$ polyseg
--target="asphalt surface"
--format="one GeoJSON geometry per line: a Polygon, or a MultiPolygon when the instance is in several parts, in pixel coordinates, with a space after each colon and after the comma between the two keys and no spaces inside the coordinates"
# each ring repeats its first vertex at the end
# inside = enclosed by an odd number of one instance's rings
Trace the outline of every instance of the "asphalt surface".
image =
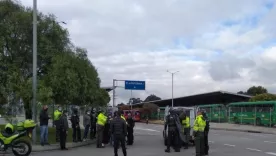
{"type": "MultiPolygon", "coordinates": [[[[240,156],[263,156],[276,155],[276,135],[268,134],[249,133],[241,132],[228,131],[216,130],[211,130],[209,136],[209,144],[210,148],[209,155],[212,156],[231,156],[235,155],[240,156]]],[[[180,153],[175,153],[172,149],[171,153],[164,153],[165,146],[163,144],[163,139],[162,134],[163,126],[159,125],[149,125],[137,123],[135,130],[135,141],[133,146],[128,146],[127,152],[129,156],[164,156],[168,155],[172,156],[195,155],[194,147],[191,147],[187,150],[182,149],[180,153]]],[[[113,155],[113,148],[109,145],[103,149],[97,149],[94,145],[89,146],[71,149],[67,151],[53,151],[36,153],[32,153],[33,156],[59,156],[63,155],[70,156],[75,156],[79,155],[84,156],[98,155],[103,156],[108,156],[113,155]]],[[[123,155],[120,148],[119,150],[119,155],[123,155]]]]}

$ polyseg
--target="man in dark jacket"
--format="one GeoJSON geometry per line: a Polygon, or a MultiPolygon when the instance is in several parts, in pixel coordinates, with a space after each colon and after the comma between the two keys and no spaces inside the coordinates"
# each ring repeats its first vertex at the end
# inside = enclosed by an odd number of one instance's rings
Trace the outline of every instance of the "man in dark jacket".
{"type": "Polygon", "coordinates": [[[48,121],[50,118],[48,114],[48,109],[47,105],[44,105],[42,110],[40,114],[40,138],[41,146],[48,145],[49,145],[48,140],[48,121]]]}
{"type": "Polygon", "coordinates": [[[127,125],[127,144],[129,145],[133,145],[134,135],[133,136],[134,129],[133,131],[135,124],[135,123],[130,113],[129,112],[128,117],[126,120],[128,124],[127,125]]]}
{"type": "Polygon", "coordinates": [[[80,142],[82,141],[81,138],[80,122],[80,120],[78,114],[78,110],[75,108],[72,117],[71,115],[71,119],[70,119],[72,124],[73,134],[73,142],[77,142],[80,141],[80,142]]]}
{"type": "Polygon", "coordinates": [[[206,122],[206,126],[204,130],[204,154],[207,155],[208,155],[209,148],[208,141],[208,136],[210,125],[209,124],[209,120],[205,110],[202,111],[203,118],[206,122]]]}
{"type": "Polygon", "coordinates": [[[118,152],[119,142],[121,145],[124,156],[128,156],[127,155],[125,143],[125,138],[127,135],[127,127],[126,122],[121,118],[121,114],[119,111],[116,113],[116,117],[112,120],[111,125],[111,134],[113,135],[114,143],[114,152],[115,156],[118,156],[118,152]]]}
{"type": "Polygon", "coordinates": [[[97,115],[95,111],[96,110],[91,109],[91,115],[90,113],[91,117],[90,123],[91,121],[90,128],[90,139],[94,139],[96,135],[96,125],[97,119],[96,118],[97,116],[95,115],[97,115]]]}
{"type": "Polygon", "coordinates": [[[69,127],[67,119],[67,111],[63,111],[63,114],[60,119],[60,127],[59,125],[60,129],[60,144],[61,150],[69,150],[66,147],[66,140],[68,133],[68,129],[69,127]]]}

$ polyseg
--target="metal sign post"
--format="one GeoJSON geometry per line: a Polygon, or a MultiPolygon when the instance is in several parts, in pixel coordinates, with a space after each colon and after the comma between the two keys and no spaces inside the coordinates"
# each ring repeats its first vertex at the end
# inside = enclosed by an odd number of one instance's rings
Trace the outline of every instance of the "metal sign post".
{"type": "MultiPolygon", "coordinates": [[[[116,93],[115,89],[120,86],[115,85],[117,84],[115,83],[119,81],[124,81],[125,83],[125,87],[124,85],[125,90],[131,90],[131,99],[132,97],[132,90],[145,90],[146,85],[145,81],[141,81],[125,80],[121,80],[113,79],[113,103],[112,107],[115,107],[116,103],[115,101],[116,97],[116,93]]],[[[131,104],[131,110],[132,108],[132,102],[131,104]]]]}

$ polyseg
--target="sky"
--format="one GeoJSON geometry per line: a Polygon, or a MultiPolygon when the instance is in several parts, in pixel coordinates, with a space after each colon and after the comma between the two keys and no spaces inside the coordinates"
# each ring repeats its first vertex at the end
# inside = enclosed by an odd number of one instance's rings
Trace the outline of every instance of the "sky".
{"type": "MultiPolygon", "coordinates": [[[[179,71],[174,77],[174,97],[178,97],[220,90],[233,92],[244,91],[254,85],[261,85],[267,88],[269,92],[276,93],[276,16],[276,7],[273,0],[155,0],[54,0],[38,0],[38,10],[46,14],[51,13],[56,15],[58,21],[63,21],[68,24],[62,26],[69,31],[72,42],[76,45],[88,49],[89,57],[98,70],[103,87],[112,86],[112,79],[146,81],[146,91],[130,91],[123,88],[116,88],[116,103],[125,102],[131,97],[145,99],[149,94],[154,94],[164,99],[171,98],[172,76],[167,70],[172,72],[179,71]]],[[[20,0],[24,6],[32,6],[32,0],[20,0]]],[[[119,81],[118,85],[124,87],[124,83],[119,81]]]]}

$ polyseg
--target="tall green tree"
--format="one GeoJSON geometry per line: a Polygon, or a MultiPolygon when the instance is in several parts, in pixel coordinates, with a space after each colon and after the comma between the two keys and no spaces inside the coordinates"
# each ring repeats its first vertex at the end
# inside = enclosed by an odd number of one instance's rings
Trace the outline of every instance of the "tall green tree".
{"type": "Polygon", "coordinates": [[[276,99],[276,95],[267,93],[262,93],[264,94],[259,94],[249,99],[251,100],[248,101],[252,102],[263,101],[275,101],[276,99]]]}
{"type": "Polygon", "coordinates": [[[146,102],[152,101],[161,100],[161,98],[153,94],[150,95],[143,101],[146,102]]]}
{"type": "MultiPolygon", "coordinates": [[[[38,15],[38,69],[37,100],[42,104],[50,104],[54,102],[58,104],[65,104],[88,105],[90,104],[103,105],[107,104],[110,100],[108,93],[104,90],[100,89],[100,79],[97,71],[88,57],[87,50],[80,47],[75,47],[70,41],[68,31],[60,26],[54,15],[51,14],[47,15],[40,13],[38,15]]],[[[32,118],[31,104],[32,98],[32,46],[33,42],[32,37],[32,9],[22,6],[19,2],[10,0],[2,0],[0,3],[0,74],[0,104],[8,102],[6,97],[12,94],[15,95],[16,100],[23,99],[24,107],[26,114],[26,118],[32,118]]]]}
{"type": "Polygon", "coordinates": [[[262,86],[254,86],[250,87],[247,91],[247,94],[255,96],[255,95],[267,93],[267,89],[262,86]]]}

